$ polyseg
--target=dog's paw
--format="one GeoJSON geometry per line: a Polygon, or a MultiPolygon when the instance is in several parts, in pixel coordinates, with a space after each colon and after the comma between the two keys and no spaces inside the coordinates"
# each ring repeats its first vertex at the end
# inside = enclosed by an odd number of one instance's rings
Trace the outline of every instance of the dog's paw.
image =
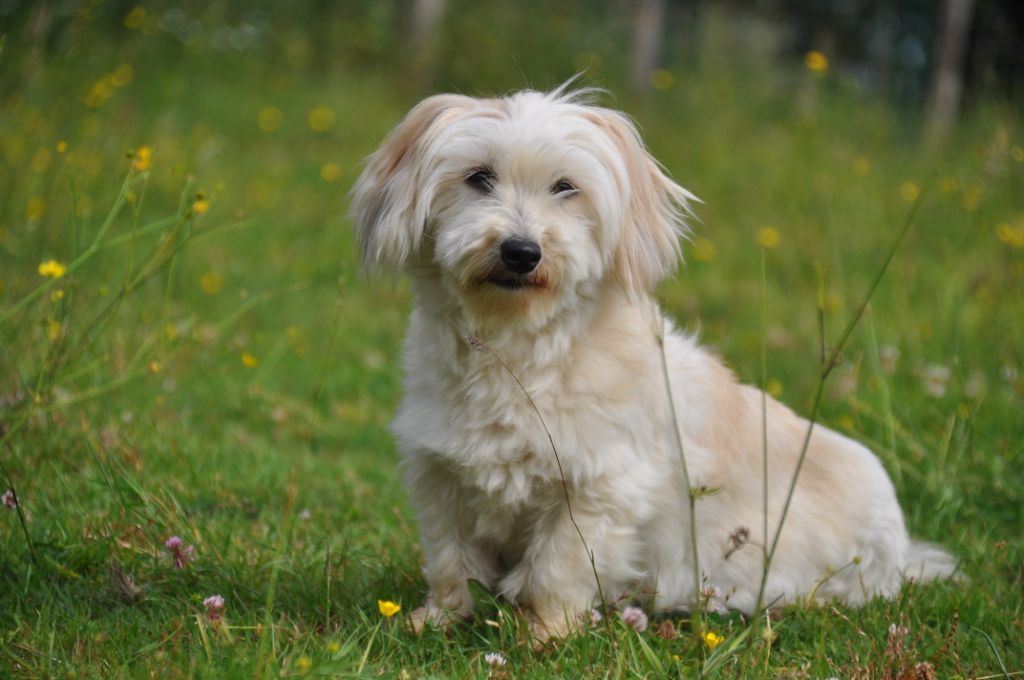
{"type": "Polygon", "coordinates": [[[453,624],[465,619],[466,617],[450,610],[441,609],[430,605],[418,608],[411,612],[410,619],[413,631],[417,634],[421,634],[428,626],[440,629],[447,633],[449,632],[453,624]]]}
{"type": "Polygon", "coordinates": [[[562,613],[546,616],[540,616],[535,613],[529,616],[529,630],[534,649],[538,649],[550,643],[556,642],[567,637],[579,628],[579,623],[572,617],[562,613]]]}

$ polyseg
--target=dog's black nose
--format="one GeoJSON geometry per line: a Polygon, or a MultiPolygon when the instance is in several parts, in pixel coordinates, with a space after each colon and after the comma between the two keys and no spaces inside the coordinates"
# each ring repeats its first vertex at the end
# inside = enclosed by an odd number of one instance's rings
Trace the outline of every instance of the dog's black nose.
{"type": "Polygon", "coordinates": [[[501,258],[506,267],[517,274],[527,274],[533,271],[541,259],[542,253],[539,244],[533,241],[515,238],[509,238],[502,243],[500,249],[501,258]]]}

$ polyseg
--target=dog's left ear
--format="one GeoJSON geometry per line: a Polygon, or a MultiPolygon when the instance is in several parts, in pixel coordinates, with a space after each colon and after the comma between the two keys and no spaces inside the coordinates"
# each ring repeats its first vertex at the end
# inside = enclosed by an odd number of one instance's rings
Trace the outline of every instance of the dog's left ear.
{"type": "Polygon", "coordinates": [[[367,159],[366,167],[353,188],[350,215],[355,225],[357,241],[360,245],[362,264],[365,269],[399,269],[420,246],[433,195],[433,188],[429,182],[429,162],[438,133],[449,120],[474,104],[474,100],[462,95],[444,94],[430,97],[419,103],[387,137],[380,148],[367,159]]]}
{"type": "Polygon", "coordinates": [[[681,255],[679,239],[687,233],[686,217],[692,214],[688,203],[697,198],[670,179],[646,149],[636,127],[628,117],[616,111],[593,107],[588,112],[591,118],[613,141],[623,161],[625,176],[618,179],[624,198],[620,238],[613,262],[613,272],[625,290],[634,294],[649,292],[667,275],[674,270],[681,255]]]}

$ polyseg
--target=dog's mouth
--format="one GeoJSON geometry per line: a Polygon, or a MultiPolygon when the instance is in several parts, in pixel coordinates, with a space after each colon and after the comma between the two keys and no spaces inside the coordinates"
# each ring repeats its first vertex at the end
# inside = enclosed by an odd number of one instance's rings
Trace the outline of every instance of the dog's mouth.
{"type": "Polygon", "coordinates": [[[557,282],[552,276],[553,270],[548,267],[540,266],[528,272],[517,272],[498,262],[489,262],[487,266],[477,270],[471,278],[466,283],[474,286],[482,292],[495,290],[506,291],[513,293],[520,291],[542,291],[552,289],[557,282]]]}
{"type": "Polygon", "coordinates": [[[498,287],[504,290],[514,291],[528,289],[538,289],[545,288],[547,284],[546,278],[534,272],[527,275],[518,275],[507,272],[495,272],[482,279],[481,283],[485,285],[498,287]]]}
{"type": "Polygon", "coordinates": [[[519,290],[527,288],[540,288],[545,287],[538,277],[530,276],[517,276],[507,277],[495,276],[485,279],[485,283],[493,285],[506,290],[519,290]]]}

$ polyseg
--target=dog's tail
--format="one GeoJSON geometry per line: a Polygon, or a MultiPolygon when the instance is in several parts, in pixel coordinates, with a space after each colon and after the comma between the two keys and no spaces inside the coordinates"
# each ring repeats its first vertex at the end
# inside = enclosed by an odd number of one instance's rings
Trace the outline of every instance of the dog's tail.
{"type": "Polygon", "coordinates": [[[907,561],[903,571],[905,579],[912,579],[916,582],[924,582],[949,578],[956,572],[957,562],[955,558],[943,548],[937,545],[921,541],[912,541],[907,561]]]}

